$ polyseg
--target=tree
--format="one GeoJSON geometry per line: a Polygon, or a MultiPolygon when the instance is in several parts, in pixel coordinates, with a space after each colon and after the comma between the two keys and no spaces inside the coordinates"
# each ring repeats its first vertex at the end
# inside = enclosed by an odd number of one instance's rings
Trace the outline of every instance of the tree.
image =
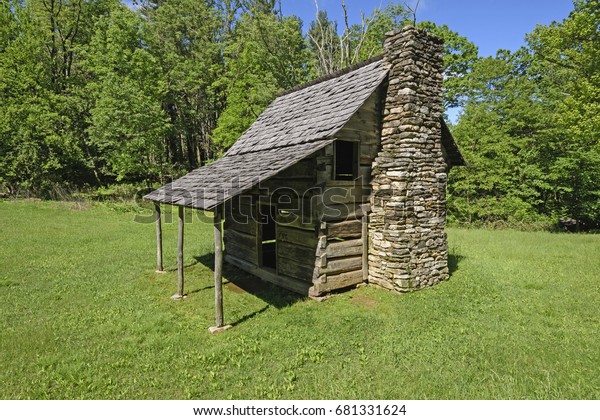
{"type": "Polygon", "coordinates": [[[315,20],[311,22],[307,35],[313,59],[312,65],[313,69],[313,75],[316,77],[332,73],[343,66],[340,59],[341,53],[340,39],[337,28],[337,23],[329,19],[326,11],[318,9],[315,20]]]}
{"type": "Polygon", "coordinates": [[[143,45],[143,21],[136,13],[121,5],[114,9],[110,15],[101,18],[97,21],[91,43],[85,52],[84,69],[93,77],[87,86],[94,104],[90,111],[88,134],[91,145],[97,150],[103,165],[102,171],[105,176],[112,177],[118,181],[125,180],[151,180],[162,174],[164,162],[161,147],[162,140],[168,128],[166,115],[161,107],[165,89],[156,61],[143,45]]]}
{"type": "Polygon", "coordinates": [[[30,7],[19,2],[2,2],[1,20],[8,26],[0,41],[0,182],[6,186],[12,194],[16,194],[20,191],[42,195],[48,192],[56,182],[63,179],[74,180],[74,173],[80,168],[81,157],[74,138],[69,131],[69,119],[61,114],[61,97],[55,93],[44,48],[47,33],[30,7]]]}
{"type": "Polygon", "coordinates": [[[480,59],[477,46],[466,38],[453,31],[446,25],[438,26],[434,23],[425,21],[416,26],[440,38],[444,41],[444,84],[443,88],[444,96],[444,105],[446,109],[460,107],[464,106],[467,98],[470,92],[470,76],[474,67],[480,59]]]}
{"type": "Polygon", "coordinates": [[[543,128],[544,103],[532,100],[537,96],[536,83],[528,78],[525,70],[531,57],[523,50],[513,54],[507,51],[499,51],[495,58],[488,57],[477,63],[470,78],[471,92],[462,117],[453,132],[469,165],[451,172],[449,192],[449,212],[461,220],[490,222],[505,221],[532,221],[538,218],[543,191],[547,187],[546,178],[538,164],[541,148],[535,134],[543,128]]]}
{"type": "Polygon", "coordinates": [[[303,38],[299,19],[292,17],[282,17],[270,11],[265,13],[260,9],[246,11],[239,20],[225,49],[225,57],[226,71],[221,82],[227,96],[227,105],[220,117],[213,135],[214,142],[222,150],[226,150],[254,121],[280,90],[290,88],[308,80],[308,70],[306,64],[308,57],[308,51],[303,38]]]}
{"type": "Polygon", "coordinates": [[[541,99],[553,104],[547,129],[542,133],[547,148],[546,171],[551,174],[552,194],[549,198],[553,210],[558,216],[574,218],[588,227],[600,227],[600,3],[596,0],[574,1],[574,9],[568,18],[559,23],[555,22],[548,26],[539,25],[527,38],[530,49],[537,59],[532,69],[533,77],[540,81],[544,91],[541,99]]]}
{"type": "Polygon", "coordinates": [[[166,89],[163,103],[163,107],[170,120],[170,130],[164,141],[165,159],[175,166],[184,169],[193,169],[212,157],[213,150],[210,136],[216,124],[217,117],[222,111],[224,98],[217,82],[224,70],[222,56],[222,45],[232,18],[240,6],[238,2],[226,1],[221,2],[188,0],[176,0],[167,2],[160,2],[154,7],[147,7],[143,10],[147,20],[146,40],[150,52],[157,60],[166,89]]]}
{"type": "Polygon", "coordinates": [[[342,34],[338,34],[338,22],[329,20],[326,10],[319,10],[317,1],[315,1],[316,11],[315,19],[311,23],[307,35],[313,58],[313,76],[322,76],[368,59],[383,52],[383,45],[385,38],[385,33],[395,28],[403,26],[409,15],[408,11],[402,5],[390,3],[384,9],[376,8],[368,18],[361,11],[361,20],[360,24],[349,25],[347,4],[342,0],[341,4],[344,14],[344,25],[342,34]]]}
{"type": "MultiPolygon", "coordinates": [[[[370,16],[361,15],[361,24],[348,25],[346,4],[342,1],[345,18],[345,26],[342,34],[338,35],[337,22],[329,20],[325,11],[317,10],[316,19],[311,22],[307,35],[313,56],[313,72],[315,76],[321,76],[368,59],[382,53],[386,33],[392,30],[412,23],[410,19],[413,13],[401,4],[389,3],[385,8],[375,8],[370,16]]],[[[469,92],[469,75],[479,59],[477,47],[465,37],[449,29],[446,25],[438,26],[434,23],[425,21],[416,26],[442,39],[445,45],[444,58],[444,104],[446,108],[462,107],[469,92]]]]}
{"type": "Polygon", "coordinates": [[[573,218],[587,228],[600,226],[600,106],[599,38],[600,15],[597,1],[576,1],[574,10],[566,20],[546,26],[539,25],[527,38],[528,46],[514,53],[500,51],[495,58],[484,59],[477,63],[468,78],[468,96],[463,114],[454,132],[470,166],[451,173],[449,207],[459,219],[492,221],[501,220],[556,220],[561,217],[573,218]]]}

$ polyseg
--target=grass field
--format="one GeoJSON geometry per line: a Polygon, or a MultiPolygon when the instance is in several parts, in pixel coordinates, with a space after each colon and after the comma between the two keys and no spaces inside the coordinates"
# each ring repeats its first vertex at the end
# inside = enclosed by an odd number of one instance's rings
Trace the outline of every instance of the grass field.
{"type": "Polygon", "coordinates": [[[428,290],[400,295],[369,287],[360,288],[319,303],[270,287],[252,286],[252,294],[242,290],[255,283],[243,273],[225,266],[224,304],[226,321],[235,324],[233,330],[211,336],[206,329],[214,323],[211,227],[196,218],[186,228],[186,289],[190,297],[182,303],[168,299],[176,290],[176,224],[165,224],[165,258],[168,274],[155,274],[154,224],[135,223],[133,213],[118,212],[102,206],[81,209],[59,202],[0,202],[0,399],[189,399],[600,399],[600,235],[585,235],[449,229],[452,270],[451,280],[428,290]]]}

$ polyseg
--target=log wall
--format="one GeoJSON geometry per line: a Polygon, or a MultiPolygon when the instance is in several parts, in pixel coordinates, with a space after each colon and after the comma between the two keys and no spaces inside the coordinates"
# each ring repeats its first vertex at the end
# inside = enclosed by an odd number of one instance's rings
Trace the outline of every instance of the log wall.
{"type": "Polygon", "coordinates": [[[359,142],[358,177],[355,181],[337,181],[333,179],[334,148],[331,144],[256,187],[245,197],[232,200],[226,207],[225,230],[225,243],[226,261],[262,278],[288,289],[316,296],[364,282],[366,269],[367,232],[365,223],[371,192],[371,164],[379,149],[381,104],[384,86],[374,92],[335,137],[340,140],[359,142]],[[258,222],[258,204],[266,204],[270,201],[277,206],[277,228],[276,239],[277,271],[261,268],[261,226],[258,222]]]}
{"type": "Polygon", "coordinates": [[[380,87],[362,106],[336,136],[339,140],[359,142],[359,154],[358,179],[354,181],[334,181],[333,176],[333,145],[326,147],[317,159],[317,180],[324,188],[317,211],[320,222],[318,233],[318,239],[313,276],[313,286],[308,293],[314,297],[336,290],[356,285],[366,281],[368,272],[366,268],[368,247],[367,214],[370,210],[369,202],[371,193],[371,165],[379,150],[380,138],[382,103],[385,87],[380,87]]]}
{"type": "Polygon", "coordinates": [[[316,173],[316,156],[310,156],[270,179],[260,184],[246,194],[233,199],[226,204],[225,232],[224,236],[226,261],[265,280],[290,290],[307,295],[312,279],[317,238],[316,229],[319,223],[314,210],[311,206],[312,197],[319,194],[315,187],[316,173]],[[259,206],[271,204],[277,206],[276,223],[276,240],[277,266],[276,270],[261,267],[261,230],[259,206]]]}

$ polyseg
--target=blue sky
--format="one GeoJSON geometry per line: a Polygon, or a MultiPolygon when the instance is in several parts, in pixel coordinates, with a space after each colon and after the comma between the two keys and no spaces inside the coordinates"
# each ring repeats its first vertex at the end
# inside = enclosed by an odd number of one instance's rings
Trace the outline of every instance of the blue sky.
{"type": "MultiPolygon", "coordinates": [[[[486,56],[495,54],[498,49],[507,49],[514,51],[524,44],[524,36],[533,30],[537,24],[549,24],[553,21],[560,21],[568,16],[573,7],[572,0],[421,0],[417,13],[417,21],[427,20],[432,21],[439,25],[446,24],[453,30],[466,37],[478,46],[480,55],[486,56]]],[[[303,20],[305,31],[315,14],[314,0],[282,0],[282,10],[285,15],[295,14],[303,20]]],[[[349,13],[350,23],[360,22],[360,10],[364,11],[367,16],[371,14],[372,10],[382,4],[387,4],[387,0],[362,1],[358,0],[346,0],[349,13]]],[[[318,0],[319,8],[328,12],[329,17],[336,20],[341,25],[343,21],[341,0],[318,0]]],[[[409,0],[409,4],[414,5],[416,0],[409,0]]]]}

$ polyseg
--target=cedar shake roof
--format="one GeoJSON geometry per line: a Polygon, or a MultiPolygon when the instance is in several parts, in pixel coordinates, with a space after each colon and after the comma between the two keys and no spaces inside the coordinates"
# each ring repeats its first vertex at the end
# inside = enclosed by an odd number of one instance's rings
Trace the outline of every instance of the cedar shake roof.
{"type": "Polygon", "coordinates": [[[317,84],[308,84],[299,90],[293,90],[276,98],[222,158],[209,165],[203,166],[148,194],[143,198],[164,203],[208,210],[251,188],[329,144],[335,140],[335,134],[340,130],[387,76],[387,68],[381,59],[345,72],[336,77],[328,78],[317,84]]]}
{"type": "MultiPolygon", "coordinates": [[[[237,195],[250,189],[322,148],[334,141],[336,134],[379,86],[387,76],[388,68],[380,56],[368,61],[284,92],[276,98],[222,158],[210,164],[194,170],[180,178],[144,196],[148,200],[180,206],[209,210],[237,195]]],[[[465,164],[448,129],[444,124],[442,140],[451,166],[465,164]]]]}

